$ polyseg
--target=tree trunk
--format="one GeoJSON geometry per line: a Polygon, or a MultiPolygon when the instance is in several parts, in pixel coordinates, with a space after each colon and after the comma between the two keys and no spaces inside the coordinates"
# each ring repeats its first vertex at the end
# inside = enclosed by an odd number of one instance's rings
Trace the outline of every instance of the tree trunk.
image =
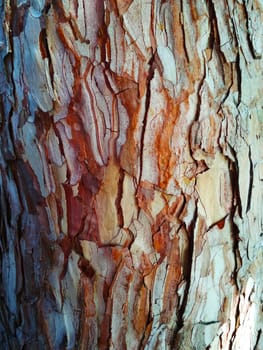
{"type": "Polygon", "coordinates": [[[262,2],[246,0],[205,1],[153,0],[55,0],[1,1],[0,51],[2,56],[0,74],[1,112],[0,129],[1,277],[0,340],[2,349],[82,349],[184,349],[263,349],[262,321],[263,278],[262,221],[261,211],[263,170],[262,147],[262,2]]]}

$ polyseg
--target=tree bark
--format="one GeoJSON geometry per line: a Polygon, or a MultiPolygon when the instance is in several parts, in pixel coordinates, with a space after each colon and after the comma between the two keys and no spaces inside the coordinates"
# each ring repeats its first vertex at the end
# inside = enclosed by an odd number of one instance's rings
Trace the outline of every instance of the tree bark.
{"type": "Polygon", "coordinates": [[[262,229],[262,187],[263,173],[262,144],[262,2],[246,0],[202,1],[81,0],[77,1],[8,0],[0,2],[1,10],[0,48],[1,52],[0,85],[1,109],[0,132],[1,274],[0,339],[2,349],[135,349],[263,349],[262,323],[263,270],[262,229]]]}

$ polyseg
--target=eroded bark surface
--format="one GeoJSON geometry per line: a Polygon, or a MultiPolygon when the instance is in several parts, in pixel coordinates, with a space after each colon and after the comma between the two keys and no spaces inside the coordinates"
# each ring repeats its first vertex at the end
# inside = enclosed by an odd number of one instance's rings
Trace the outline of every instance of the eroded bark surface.
{"type": "Polygon", "coordinates": [[[262,236],[262,182],[263,178],[262,135],[262,1],[224,1],[94,0],[78,1],[8,0],[1,3],[0,60],[1,128],[0,133],[1,271],[0,343],[3,349],[237,349],[263,349],[262,322],[263,263],[262,236]]]}

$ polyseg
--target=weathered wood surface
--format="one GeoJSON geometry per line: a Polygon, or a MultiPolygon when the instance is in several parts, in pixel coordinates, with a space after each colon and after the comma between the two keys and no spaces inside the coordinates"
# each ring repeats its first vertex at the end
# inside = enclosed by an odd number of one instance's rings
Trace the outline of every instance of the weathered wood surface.
{"type": "Polygon", "coordinates": [[[262,1],[228,0],[223,1],[95,0],[78,1],[9,0],[1,1],[0,60],[1,125],[0,134],[1,234],[0,238],[1,266],[0,341],[2,349],[198,349],[263,349],[262,325],[263,273],[262,187],[263,173],[262,144],[262,8],[262,1]]]}

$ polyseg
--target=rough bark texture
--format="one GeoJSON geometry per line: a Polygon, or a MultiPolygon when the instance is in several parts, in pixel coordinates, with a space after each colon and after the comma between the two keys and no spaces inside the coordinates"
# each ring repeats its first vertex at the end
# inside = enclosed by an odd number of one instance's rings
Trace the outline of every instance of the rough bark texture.
{"type": "Polygon", "coordinates": [[[263,349],[262,323],[263,276],[262,183],[263,175],[262,140],[262,1],[240,0],[175,1],[147,0],[45,0],[2,0],[0,38],[0,109],[0,176],[1,230],[0,243],[1,265],[0,337],[1,349],[129,349],[259,349],[263,349]]]}

